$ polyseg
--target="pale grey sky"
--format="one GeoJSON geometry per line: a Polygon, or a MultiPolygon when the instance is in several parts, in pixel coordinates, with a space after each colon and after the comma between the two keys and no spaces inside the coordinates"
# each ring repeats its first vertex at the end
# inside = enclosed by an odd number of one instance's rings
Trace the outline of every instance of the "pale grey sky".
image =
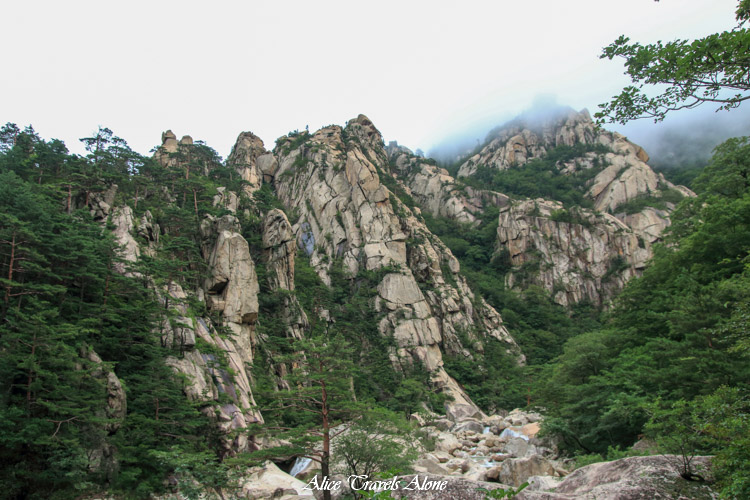
{"type": "Polygon", "coordinates": [[[0,19],[4,42],[0,88],[0,121],[32,124],[43,137],[63,139],[74,153],[82,150],[77,140],[103,124],[143,154],[159,142],[161,131],[171,128],[178,136],[188,134],[207,143],[225,157],[240,131],[253,130],[271,149],[275,139],[291,130],[344,122],[362,112],[370,117],[388,140],[427,150],[437,141],[476,122],[516,114],[529,106],[537,94],[554,94],[559,103],[593,111],[627,83],[621,61],[598,60],[602,48],[623,33],[640,42],[696,37],[733,27],[736,0],[640,0],[415,1],[181,1],[41,1],[5,2],[0,19]]]}

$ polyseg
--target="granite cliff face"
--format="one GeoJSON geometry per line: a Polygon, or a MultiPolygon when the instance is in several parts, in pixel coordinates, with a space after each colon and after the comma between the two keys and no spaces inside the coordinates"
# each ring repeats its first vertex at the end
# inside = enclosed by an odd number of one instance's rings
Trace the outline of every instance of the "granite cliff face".
{"type": "MultiPolygon", "coordinates": [[[[649,168],[645,152],[621,136],[597,129],[586,112],[571,112],[532,128],[519,122],[498,131],[488,144],[460,167],[459,176],[471,176],[479,166],[501,169],[518,168],[559,145],[598,144],[604,147],[556,165],[561,176],[591,171],[584,191],[594,208],[566,207],[554,200],[526,200],[467,185],[448,171],[394,143],[385,148],[381,134],[363,114],[342,126],[330,126],[313,133],[293,133],[279,139],[273,151],[267,151],[260,139],[248,131],[240,134],[224,167],[211,158],[201,157],[189,135],[178,141],[171,131],[165,132],[155,158],[166,169],[183,169],[187,180],[193,167],[205,172],[223,167],[242,180],[241,188],[218,187],[213,195],[214,214],[203,215],[199,223],[201,257],[208,271],[195,286],[173,280],[150,282],[166,310],[160,330],[162,342],[180,351],[167,362],[187,379],[186,396],[204,404],[204,410],[221,432],[226,455],[259,447],[245,430],[264,419],[254,400],[251,367],[266,339],[258,334],[257,321],[263,321],[259,300],[260,293],[282,293],[280,329],[287,338],[305,338],[312,313],[317,321],[331,321],[323,310],[304,311],[295,295],[295,257],[301,251],[324,283],[331,285],[332,272],[341,272],[355,283],[361,273],[377,276],[377,294],[369,306],[377,313],[379,334],[394,340],[388,356],[396,371],[420,364],[429,374],[433,388],[450,396],[447,414],[455,421],[482,414],[444,367],[444,355],[472,360],[490,342],[497,342],[521,364],[524,358],[497,311],[470,290],[454,254],[425,226],[421,211],[474,226],[491,207],[498,214],[495,254],[505,253],[513,267],[506,276],[508,286],[543,285],[561,305],[587,300],[603,306],[643,268],[667,223],[672,203],[621,210],[635,199],[675,191],[689,197],[689,189],[673,186],[649,168]],[[255,198],[271,191],[284,208],[258,210],[255,198]],[[257,242],[250,245],[246,223],[256,219],[257,242]],[[204,303],[206,311],[196,315],[192,302],[204,303]],[[216,351],[223,351],[226,364],[217,363],[216,351]],[[404,193],[415,203],[401,201],[404,193]],[[262,281],[256,268],[263,265],[262,281]]],[[[156,255],[169,228],[160,227],[148,211],[137,220],[130,206],[113,206],[114,196],[88,201],[92,211],[110,217],[123,259],[119,272],[131,273],[126,264],[156,255]]],[[[280,389],[287,366],[271,364],[280,389]]]]}
{"type": "Polygon", "coordinates": [[[565,212],[561,203],[539,199],[518,202],[503,208],[500,214],[497,235],[498,248],[507,252],[513,265],[520,269],[508,275],[507,281],[511,287],[530,283],[539,284],[552,293],[554,299],[558,304],[569,305],[585,300],[601,306],[623,288],[628,279],[638,275],[651,255],[650,247],[643,238],[617,218],[609,214],[576,209],[565,212]],[[521,270],[524,266],[533,268],[525,274],[521,270]],[[568,215],[567,219],[560,218],[559,213],[568,215]]]}
{"type": "Polygon", "coordinates": [[[603,306],[634,276],[639,275],[652,253],[652,245],[660,240],[662,232],[669,226],[669,214],[681,197],[694,195],[688,188],[673,185],[649,166],[647,153],[620,134],[598,129],[586,111],[563,110],[544,119],[525,120],[520,118],[492,132],[485,145],[460,165],[457,181],[447,171],[393,143],[388,148],[391,167],[411,196],[426,210],[435,215],[474,225],[487,206],[500,208],[495,253],[507,253],[514,268],[507,276],[507,285],[539,284],[547,289],[558,303],[567,305],[584,300],[603,306]],[[592,208],[566,207],[555,200],[512,198],[504,194],[465,185],[460,179],[474,176],[480,167],[499,170],[522,169],[530,161],[543,158],[555,148],[581,146],[582,154],[556,164],[557,173],[562,176],[578,175],[588,179],[582,187],[582,193],[592,208]]]}
{"type": "Polygon", "coordinates": [[[517,346],[505,328],[497,311],[480,299],[476,298],[459,272],[458,260],[381,181],[381,176],[387,175],[388,161],[381,134],[365,116],[361,115],[344,127],[330,126],[313,133],[279,139],[274,153],[279,164],[272,181],[278,197],[289,211],[299,215],[293,226],[299,247],[309,256],[311,263],[325,282],[330,282],[329,274],[332,266],[338,261],[352,278],[363,270],[379,270],[383,273],[374,307],[384,314],[378,325],[381,334],[395,338],[397,347],[390,355],[395,366],[405,367],[418,362],[430,372],[434,385],[454,398],[453,407],[476,412],[476,408],[461,388],[444,370],[442,357],[445,352],[469,357],[487,341],[501,341],[509,352],[519,354],[517,346]],[[468,346],[460,340],[464,333],[470,340],[468,346]]]}
{"type": "MultiPolygon", "coordinates": [[[[524,358],[496,310],[474,294],[459,272],[461,266],[447,247],[424,226],[417,209],[410,210],[380,180],[391,173],[381,134],[362,114],[344,127],[330,126],[311,134],[291,134],[278,140],[274,152],[267,152],[261,140],[248,131],[240,134],[225,165],[243,180],[241,190],[218,187],[212,201],[218,215],[206,214],[200,221],[200,253],[208,271],[195,288],[177,280],[149,281],[166,311],[159,331],[163,343],[180,352],[166,362],[189,381],[185,391],[188,398],[203,403],[203,411],[219,428],[225,455],[261,447],[244,429],[264,420],[253,399],[253,379],[249,369],[265,340],[258,332],[260,289],[283,292],[281,327],[288,338],[303,338],[309,325],[308,314],[326,321],[326,311],[304,311],[295,297],[294,273],[296,252],[304,252],[323,282],[329,284],[333,266],[339,266],[353,281],[362,270],[378,272],[377,295],[370,305],[379,316],[379,334],[394,338],[394,346],[388,355],[395,370],[404,370],[417,363],[429,373],[433,389],[449,395],[448,415],[455,419],[482,413],[443,367],[443,354],[473,358],[489,342],[497,342],[521,364],[524,358]],[[256,211],[253,199],[266,183],[282,203],[285,210],[256,211]],[[242,225],[247,218],[259,218],[259,247],[251,248],[242,225]],[[266,283],[260,283],[256,267],[263,264],[266,283]],[[195,314],[194,301],[205,304],[205,313],[195,314]],[[220,363],[215,352],[222,351],[227,364],[220,363]]],[[[133,264],[144,256],[155,257],[169,228],[157,225],[148,211],[137,221],[131,206],[114,206],[111,218],[124,262],[133,264]]],[[[195,167],[206,173],[221,166],[213,159],[201,157],[188,135],[178,142],[172,131],[165,132],[155,158],[164,168],[184,170],[186,180],[195,167]]],[[[279,387],[283,389],[284,364],[272,364],[279,387]]],[[[124,263],[119,271],[132,273],[124,263]]]]}

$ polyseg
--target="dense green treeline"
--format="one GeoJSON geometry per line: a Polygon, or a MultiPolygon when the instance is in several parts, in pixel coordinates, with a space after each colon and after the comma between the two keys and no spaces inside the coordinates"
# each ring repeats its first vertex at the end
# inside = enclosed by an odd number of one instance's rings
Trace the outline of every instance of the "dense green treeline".
{"type": "MultiPolygon", "coordinates": [[[[735,432],[748,431],[747,406],[734,404],[747,397],[750,372],[748,357],[747,303],[750,296],[749,254],[750,250],[750,146],[747,139],[731,139],[718,147],[710,164],[694,181],[700,196],[683,201],[672,215],[672,225],[663,244],[657,248],[652,261],[641,278],[633,280],[620,295],[605,327],[571,339],[565,346],[562,355],[549,366],[538,396],[553,417],[548,426],[563,437],[569,450],[601,453],[612,447],[630,446],[643,431],[647,422],[654,438],[668,444],[679,426],[670,429],[658,423],[674,415],[673,405],[684,405],[683,413],[704,411],[706,400],[735,399],[725,403],[736,410],[718,421],[707,420],[703,431],[707,441],[697,452],[719,454],[719,474],[728,491],[747,494],[750,460],[747,450],[726,440],[726,428],[731,427],[735,432]]],[[[665,446],[666,451],[676,451],[673,446],[665,446]]]]}
{"type": "MultiPolygon", "coordinates": [[[[218,470],[209,422],[196,405],[185,399],[181,381],[165,363],[165,358],[181,354],[163,345],[158,326],[165,312],[145,276],[152,276],[156,283],[172,280],[197,280],[202,271],[194,258],[198,251],[197,212],[213,209],[206,201],[214,181],[198,173],[188,184],[183,172],[168,172],[153,161],[137,154],[105,128],[84,141],[89,152],[85,157],[69,154],[61,141],[43,141],[30,127],[22,131],[10,123],[1,129],[0,174],[0,317],[0,384],[4,388],[0,397],[0,462],[0,484],[5,498],[68,498],[105,488],[137,497],[164,490],[166,477],[191,466],[209,476],[218,470]],[[155,220],[170,232],[156,256],[142,265],[131,266],[127,276],[115,270],[129,265],[118,258],[116,243],[94,207],[115,184],[117,200],[132,200],[137,216],[151,209],[155,220]],[[128,400],[124,407],[107,375],[110,370],[119,378],[128,400]],[[179,203],[173,203],[159,185],[171,185],[179,203]]],[[[193,160],[197,164],[206,161],[205,150],[198,144],[193,160]]]]}
{"type": "Polygon", "coordinates": [[[588,303],[577,304],[569,310],[555,303],[547,291],[537,286],[530,286],[522,290],[509,289],[505,285],[505,277],[512,267],[507,252],[493,252],[497,232],[499,211],[496,207],[488,207],[482,214],[478,225],[463,224],[451,219],[433,216],[424,211],[423,216],[428,228],[446,244],[461,263],[461,272],[467,279],[473,290],[490,303],[502,316],[504,323],[518,343],[526,358],[527,367],[519,367],[514,358],[493,342],[488,342],[484,353],[478,353],[476,361],[460,357],[446,357],[445,369],[461,383],[476,403],[486,411],[519,407],[537,403],[536,392],[542,367],[560,354],[566,340],[600,326],[600,311],[588,303]]]}
{"type": "MultiPolygon", "coordinates": [[[[502,251],[493,253],[497,216],[495,209],[487,209],[475,227],[424,214],[427,226],[447,244],[462,263],[462,271],[474,289],[500,311],[505,322],[527,356],[528,367],[514,367],[501,358],[492,359],[495,368],[483,371],[448,358],[446,367],[484,408],[536,405],[546,409],[546,432],[558,436],[566,453],[582,455],[581,463],[623,456],[625,450],[644,434],[658,442],[660,452],[717,454],[717,473],[725,495],[746,496],[750,491],[750,456],[744,436],[750,429],[748,398],[750,339],[747,326],[750,308],[750,146],[747,139],[731,139],[718,147],[710,164],[697,175],[691,185],[700,196],[683,200],[667,190],[664,199],[637,199],[640,208],[665,202],[680,203],[672,215],[672,224],[642,278],[631,281],[608,312],[602,314],[584,303],[567,310],[553,303],[548,293],[533,286],[518,292],[504,288],[505,275],[510,269],[509,259],[502,251]],[[684,421],[701,423],[688,426],[684,421]]],[[[581,207],[579,179],[558,179],[557,157],[538,159],[520,168],[498,172],[480,168],[467,182],[519,196],[544,196],[581,207]]]]}
{"type": "MultiPolygon", "coordinates": [[[[182,347],[165,339],[162,322],[175,316],[174,300],[163,292],[173,284],[180,284],[189,296],[182,304],[191,316],[212,316],[203,303],[192,298],[209,272],[201,248],[205,243],[199,224],[208,215],[216,217],[230,213],[213,201],[220,185],[242,194],[243,180],[203,143],[182,144],[162,162],[135,153],[108,129],[101,129],[85,140],[87,156],[71,155],[60,141],[44,141],[30,128],[23,130],[9,123],[0,132],[0,297],[0,382],[4,388],[0,409],[4,432],[0,440],[0,482],[10,498],[66,498],[97,491],[108,491],[139,498],[180,485],[181,494],[196,495],[211,489],[232,490],[231,464],[253,463],[253,456],[224,460],[207,403],[190,402],[183,392],[184,381],[166,364],[167,358],[183,356],[182,347]],[[121,260],[111,229],[112,207],[131,206],[139,242],[151,248],[134,263],[121,260]],[[128,404],[112,403],[117,399],[107,375],[110,371],[120,380],[128,404]],[[190,478],[200,480],[195,492],[190,478]]],[[[346,391],[329,394],[351,406],[376,408],[392,429],[403,431],[404,417],[426,404],[440,411],[445,398],[431,391],[428,372],[416,366],[396,371],[389,355],[396,349],[393,340],[377,332],[382,315],[372,308],[377,285],[389,268],[349,276],[338,261],[330,267],[331,286],[324,285],[305,257],[296,258],[296,292],[270,289],[264,262],[261,234],[263,216],[272,208],[284,209],[266,184],[250,198],[240,195],[238,217],[254,258],[260,286],[259,344],[253,365],[254,391],[269,424],[253,432],[275,434],[274,425],[293,427],[298,435],[321,425],[311,414],[284,407],[285,398],[298,396],[296,389],[308,386],[290,379],[306,359],[289,360],[303,350],[311,353],[329,344],[343,347],[336,360],[349,363],[346,391]],[[291,296],[309,320],[302,342],[290,340],[286,324],[291,296]]],[[[218,369],[229,370],[221,352],[201,344],[216,360],[218,369]]],[[[352,417],[350,410],[331,413],[331,426],[352,417]]],[[[395,451],[380,461],[382,466],[405,463],[395,451]]],[[[309,449],[310,442],[303,440],[292,452],[299,455],[309,449]]],[[[372,419],[360,410],[358,418],[371,424],[372,419]]]]}

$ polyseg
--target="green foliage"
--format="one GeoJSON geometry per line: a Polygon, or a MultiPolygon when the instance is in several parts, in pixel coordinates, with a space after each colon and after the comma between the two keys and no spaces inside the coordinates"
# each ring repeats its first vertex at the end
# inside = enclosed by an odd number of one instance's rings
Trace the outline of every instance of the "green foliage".
{"type": "Polygon", "coordinates": [[[517,488],[509,487],[511,488],[498,488],[490,490],[483,488],[479,488],[476,490],[485,493],[485,500],[492,499],[502,499],[506,498],[510,499],[515,497],[519,493],[527,487],[529,486],[529,482],[524,482],[517,488]]]}
{"type": "Polygon", "coordinates": [[[553,211],[550,215],[550,220],[557,222],[564,222],[566,223],[580,225],[587,228],[593,227],[593,224],[582,214],[580,210],[574,207],[570,209],[562,209],[553,211]]]}
{"type": "Polygon", "coordinates": [[[732,30],[713,34],[693,41],[677,40],[665,43],[661,41],[645,45],[639,43],[629,44],[629,37],[622,36],[604,49],[600,58],[612,59],[616,57],[624,57],[626,73],[634,84],[626,87],[608,103],[600,105],[601,111],[595,114],[601,123],[607,118],[623,124],[630,120],[648,117],[660,122],[669,111],[692,108],[707,102],[720,104],[718,110],[735,108],[750,97],[750,78],[747,71],[748,67],[747,47],[750,42],[750,32],[743,26],[748,20],[748,0],[741,0],[737,12],[738,26],[732,30]],[[660,93],[652,97],[643,91],[643,86],[660,86],[660,93]]]}
{"type": "Polygon", "coordinates": [[[622,449],[610,446],[605,453],[581,454],[575,456],[575,468],[577,469],[596,463],[607,461],[612,461],[634,456],[641,456],[648,455],[648,451],[641,451],[630,449],[622,449]]]}
{"type": "Polygon", "coordinates": [[[416,459],[418,454],[413,440],[412,431],[407,422],[399,416],[385,410],[379,409],[367,413],[335,441],[334,459],[342,464],[339,472],[346,476],[359,475],[375,478],[385,474],[391,476],[404,474],[410,472],[411,463],[416,459]]]}
{"type": "MultiPolygon", "coordinates": [[[[605,328],[573,338],[566,343],[562,354],[551,367],[544,387],[539,389],[540,402],[550,410],[551,417],[545,421],[545,427],[562,437],[567,450],[601,454],[609,447],[626,447],[633,443],[651,417],[650,426],[663,441],[671,435],[669,429],[677,430],[682,440],[669,447],[685,455],[709,451],[712,445],[702,420],[692,418],[693,407],[721,386],[742,387],[750,383],[750,373],[744,348],[747,302],[750,295],[750,276],[747,268],[750,245],[750,190],[745,174],[750,168],[750,148],[746,139],[733,139],[718,147],[710,165],[696,180],[701,189],[699,197],[682,200],[673,215],[666,245],[657,247],[651,264],[639,279],[632,280],[620,296],[605,328]],[[663,403],[658,412],[650,405],[656,397],[663,403]],[[658,421],[667,423],[657,428],[658,421]]],[[[689,473],[688,462],[682,471],[689,473]]]]}
{"type": "Polygon", "coordinates": [[[677,205],[684,197],[677,189],[668,189],[652,195],[645,194],[636,197],[616,207],[613,211],[617,213],[624,213],[629,215],[637,213],[649,207],[661,210],[666,210],[669,206],[666,204],[677,205]]]}
{"type": "Polygon", "coordinates": [[[650,163],[654,171],[664,175],[667,180],[676,185],[683,185],[690,188],[695,191],[697,190],[693,184],[694,179],[699,176],[705,167],[707,162],[704,160],[697,160],[690,162],[681,163],[676,165],[666,165],[653,159],[650,163]]]}
{"type": "Polygon", "coordinates": [[[701,471],[696,470],[692,462],[697,455],[716,455],[713,461],[714,470],[723,498],[742,498],[750,494],[750,416],[750,403],[745,390],[723,386],[711,394],[698,397],[690,401],[680,400],[668,404],[658,401],[650,406],[650,419],[646,427],[647,431],[657,440],[661,452],[677,454],[678,459],[675,465],[682,476],[687,479],[701,478],[701,471]]]}
{"type": "Polygon", "coordinates": [[[490,412],[503,408],[512,408],[526,405],[525,392],[527,384],[524,380],[524,371],[518,366],[514,356],[506,352],[506,347],[500,342],[489,337],[484,343],[484,352],[475,354],[473,358],[468,358],[461,355],[453,356],[444,356],[445,370],[458,381],[472,398],[477,405],[490,412]]]}
{"type": "Polygon", "coordinates": [[[276,144],[276,149],[281,151],[281,154],[286,155],[295,150],[307,142],[311,137],[308,131],[302,131],[296,130],[291,132],[286,136],[277,139],[276,144]]]}
{"type": "Polygon", "coordinates": [[[505,324],[521,347],[529,366],[525,368],[518,367],[513,358],[498,341],[487,339],[484,353],[476,353],[474,359],[459,356],[445,356],[445,367],[464,387],[475,402],[485,409],[510,408],[524,406],[537,397],[536,380],[541,373],[538,368],[561,353],[563,345],[567,339],[599,326],[599,310],[586,303],[580,303],[567,310],[553,301],[548,292],[537,286],[530,286],[521,292],[505,288],[505,274],[512,270],[519,275],[519,269],[513,269],[508,252],[502,250],[494,254],[488,250],[494,247],[498,221],[498,208],[490,207],[483,213],[479,224],[474,227],[445,218],[435,217],[426,212],[423,216],[428,228],[448,246],[461,263],[461,272],[467,279],[473,290],[501,313],[505,324]]]}
{"type": "MultiPolygon", "coordinates": [[[[157,283],[198,281],[203,270],[196,263],[199,253],[196,217],[208,211],[209,203],[195,184],[182,207],[174,207],[156,181],[181,190],[184,171],[170,172],[131,151],[125,142],[104,128],[85,140],[87,157],[71,156],[60,141],[43,142],[29,126],[23,131],[9,124],[3,128],[0,162],[0,371],[2,431],[0,442],[0,483],[6,496],[20,498],[71,498],[109,489],[136,499],[164,491],[164,478],[193,463],[215,463],[210,422],[185,397],[182,382],[165,363],[166,357],[180,354],[162,346],[158,331],[162,310],[143,275],[150,274],[157,283]],[[113,182],[119,184],[117,204],[131,198],[140,214],[149,208],[168,234],[162,236],[159,254],[143,264],[134,265],[118,259],[115,242],[104,221],[94,221],[90,212],[93,198],[104,193],[113,182]],[[123,385],[127,398],[127,411],[122,419],[108,410],[107,371],[112,371],[123,385]],[[154,458],[166,454],[178,457],[170,462],[154,458]],[[93,361],[92,350],[106,361],[102,364],[93,361]],[[125,276],[114,269],[125,268],[133,273],[125,276]]],[[[193,177],[209,180],[202,168],[193,177]]]]}
{"type": "Polygon", "coordinates": [[[595,163],[594,168],[580,169],[570,175],[561,175],[560,164],[582,157],[592,152],[602,156],[611,150],[601,144],[590,144],[578,143],[572,146],[561,145],[551,149],[541,158],[535,158],[523,165],[501,170],[481,165],[477,166],[476,172],[470,177],[460,179],[465,183],[478,189],[487,189],[503,193],[507,195],[526,198],[542,198],[560,201],[566,206],[579,206],[593,209],[593,203],[585,195],[588,182],[606,166],[595,163]]]}

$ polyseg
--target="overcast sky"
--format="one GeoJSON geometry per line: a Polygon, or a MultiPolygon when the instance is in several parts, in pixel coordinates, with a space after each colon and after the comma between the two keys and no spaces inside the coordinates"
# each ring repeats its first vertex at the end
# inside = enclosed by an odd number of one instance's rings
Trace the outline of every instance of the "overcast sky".
{"type": "Polygon", "coordinates": [[[601,49],[623,33],[640,42],[696,37],[733,27],[736,0],[650,0],[404,1],[289,1],[183,2],[40,1],[4,2],[0,24],[4,42],[0,88],[0,121],[33,125],[44,138],[62,138],[73,152],[83,151],[77,139],[91,133],[100,125],[109,127],[142,154],[159,143],[161,131],[171,128],[178,136],[186,134],[206,142],[226,157],[239,132],[249,130],[259,135],[270,149],[277,137],[307,125],[312,130],[331,123],[341,124],[360,113],[368,114],[387,139],[426,150],[454,131],[521,112],[540,94],[553,94],[559,103],[593,111],[628,83],[620,61],[598,60],[601,49]]]}

